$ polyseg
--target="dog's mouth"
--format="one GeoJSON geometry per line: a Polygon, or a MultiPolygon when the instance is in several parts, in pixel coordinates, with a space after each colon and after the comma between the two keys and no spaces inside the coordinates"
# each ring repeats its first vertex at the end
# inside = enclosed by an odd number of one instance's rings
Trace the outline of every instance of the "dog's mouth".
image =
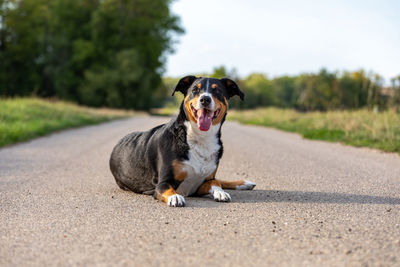
{"type": "Polygon", "coordinates": [[[197,121],[198,127],[201,131],[208,131],[213,121],[217,118],[219,114],[221,109],[219,108],[214,111],[211,110],[206,108],[197,109],[196,110],[192,104],[190,106],[195,117],[197,121]]]}

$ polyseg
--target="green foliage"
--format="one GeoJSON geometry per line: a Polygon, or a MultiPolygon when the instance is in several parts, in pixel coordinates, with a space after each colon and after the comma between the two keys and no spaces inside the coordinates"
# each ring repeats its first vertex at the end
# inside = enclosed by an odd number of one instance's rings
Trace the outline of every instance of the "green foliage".
{"type": "Polygon", "coordinates": [[[105,105],[113,107],[118,107],[142,109],[146,109],[148,104],[151,103],[151,95],[148,87],[151,82],[151,78],[144,68],[140,66],[140,58],[136,50],[124,50],[117,53],[115,57],[115,62],[109,67],[98,67],[85,71],[85,77],[86,83],[78,90],[83,103],[93,106],[100,106],[105,105]],[[136,90],[127,90],[133,88],[136,90]]]}
{"type": "Polygon", "coordinates": [[[309,75],[302,75],[298,81],[297,79],[297,85],[301,93],[297,102],[298,106],[303,108],[306,110],[322,110],[329,109],[335,105],[335,94],[337,90],[336,83],[336,77],[334,73],[329,73],[323,68],[317,75],[313,74],[309,75]]]}
{"type": "Polygon", "coordinates": [[[99,123],[113,119],[126,117],[133,114],[123,111],[103,109],[84,108],[70,103],[58,101],[53,102],[32,98],[18,98],[14,99],[4,99],[0,100],[0,147],[5,145],[27,140],[35,137],[42,136],[51,132],[58,130],[85,125],[99,123]]]}
{"type": "Polygon", "coordinates": [[[160,88],[157,92],[160,93],[155,96],[159,99],[156,102],[160,103],[160,106],[157,108],[164,107],[178,108],[183,98],[184,97],[180,94],[174,94],[174,96],[172,96],[172,92],[174,87],[175,87],[178,82],[180,78],[164,77],[162,80],[162,84],[160,88]]]}
{"type": "Polygon", "coordinates": [[[236,98],[230,101],[231,106],[238,108],[252,108],[264,106],[275,106],[289,108],[294,108],[305,111],[320,111],[350,109],[357,109],[366,107],[371,110],[382,110],[388,108],[399,109],[400,99],[400,77],[392,78],[392,87],[384,87],[382,78],[378,74],[372,73],[367,73],[363,70],[351,72],[329,72],[325,69],[321,69],[318,73],[308,73],[295,76],[283,76],[270,79],[263,74],[257,73],[253,73],[243,79],[235,79],[245,93],[245,102],[241,103],[236,98]]]}
{"type": "Polygon", "coordinates": [[[169,12],[169,0],[156,0],[152,1],[140,0],[100,0],[1,0],[0,5],[0,53],[1,66],[0,73],[0,95],[6,96],[23,95],[55,96],[89,105],[145,109],[149,109],[157,99],[155,91],[160,87],[166,53],[172,53],[173,35],[184,32],[179,25],[179,18],[169,12]]]}
{"type": "Polygon", "coordinates": [[[391,79],[391,90],[389,90],[386,92],[389,96],[388,97],[388,101],[390,106],[396,107],[397,110],[400,111],[400,75],[391,79]]]}
{"type": "Polygon", "coordinates": [[[213,73],[209,76],[211,77],[219,79],[223,78],[228,76],[226,67],[222,65],[222,66],[216,67],[213,69],[213,73]]]}
{"type": "Polygon", "coordinates": [[[276,96],[277,100],[276,104],[283,107],[293,107],[296,105],[298,97],[298,90],[296,90],[296,77],[285,76],[281,76],[276,78],[272,80],[272,85],[276,93],[276,96]]]}
{"type": "Polygon", "coordinates": [[[304,138],[340,142],[351,145],[369,147],[375,148],[390,152],[395,152],[400,153],[400,115],[392,110],[377,113],[366,110],[348,111],[309,112],[305,113],[295,111],[290,109],[268,108],[258,108],[260,109],[241,111],[230,111],[227,119],[234,120],[244,123],[272,127],[287,131],[300,133],[304,138]]]}
{"type": "Polygon", "coordinates": [[[242,83],[244,83],[246,91],[246,100],[242,107],[248,108],[246,107],[264,106],[273,105],[277,103],[275,88],[273,86],[272,82],[263,74],[257,73],[253,73],[246,78],[242,83]]]}

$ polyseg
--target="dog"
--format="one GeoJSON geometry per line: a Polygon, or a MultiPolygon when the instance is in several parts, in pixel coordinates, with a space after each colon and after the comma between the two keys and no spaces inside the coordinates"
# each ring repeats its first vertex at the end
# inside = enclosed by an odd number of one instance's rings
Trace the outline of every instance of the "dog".
{"type": "Polygon", "coordinates": [[[110,159],[110,169],[119,187],[124,190],[128,190],[138,193],[150,195],[172,207],[181,207],[186,205],[185,196],[201,196],[211,194],[216,202],[231,202],[231,196],[222,189],[252,190],[257,184],[246,180],[228,181],[215,179],[216,174],[220,160],[223,154],[223,145],[221,139],[221,127],[227,115],[228,101],[231,97],[238,96],[243,102],[244,94],[233,80],[226,78],[220,79],[190,76],[186,76],[179,80],[173,91],[172,96],[177,92],[183,93],[184,97],[179,110],[179,114],[167,123],[156,127],[146,132],[133,132],[122,138],[113,150],[110,159]]]}

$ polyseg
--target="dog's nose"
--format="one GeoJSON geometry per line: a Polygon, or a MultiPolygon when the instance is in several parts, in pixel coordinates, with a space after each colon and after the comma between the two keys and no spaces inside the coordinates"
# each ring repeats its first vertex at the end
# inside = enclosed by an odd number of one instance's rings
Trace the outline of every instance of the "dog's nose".
{"type": "Polygon", "coordinates": [[[208,106],[211,102],[211,97],[207,96],[202,96],[200,99],[200,103],[204,106],[208,106]]]}

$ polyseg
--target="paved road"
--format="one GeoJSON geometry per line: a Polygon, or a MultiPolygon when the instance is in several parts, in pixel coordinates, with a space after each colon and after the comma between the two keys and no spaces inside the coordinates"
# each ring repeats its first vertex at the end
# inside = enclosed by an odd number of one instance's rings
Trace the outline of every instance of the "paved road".
{"type": "Polygon", "coordinates": [[[0,150],[0,266],[29,266],[90,265],[161,266],[268,266],[345,266],[400,265],[400,156],[317,141],[303,140],[297,135],[266,128],[244,126],[229,122],[223,127],[223,138],[226,149],[217,176],[226,179],[245,178],[257,183],[256,191],[231,191],[232,203],[219,203],[207,198],[188,198],[186,208],[170,208],[150,197],[123,191],[116,186],[108,168],[108,157],[116,142],[131,130],[143,130],[168,120],[160,117],[139,117],[59,133],[0,150]]]}

